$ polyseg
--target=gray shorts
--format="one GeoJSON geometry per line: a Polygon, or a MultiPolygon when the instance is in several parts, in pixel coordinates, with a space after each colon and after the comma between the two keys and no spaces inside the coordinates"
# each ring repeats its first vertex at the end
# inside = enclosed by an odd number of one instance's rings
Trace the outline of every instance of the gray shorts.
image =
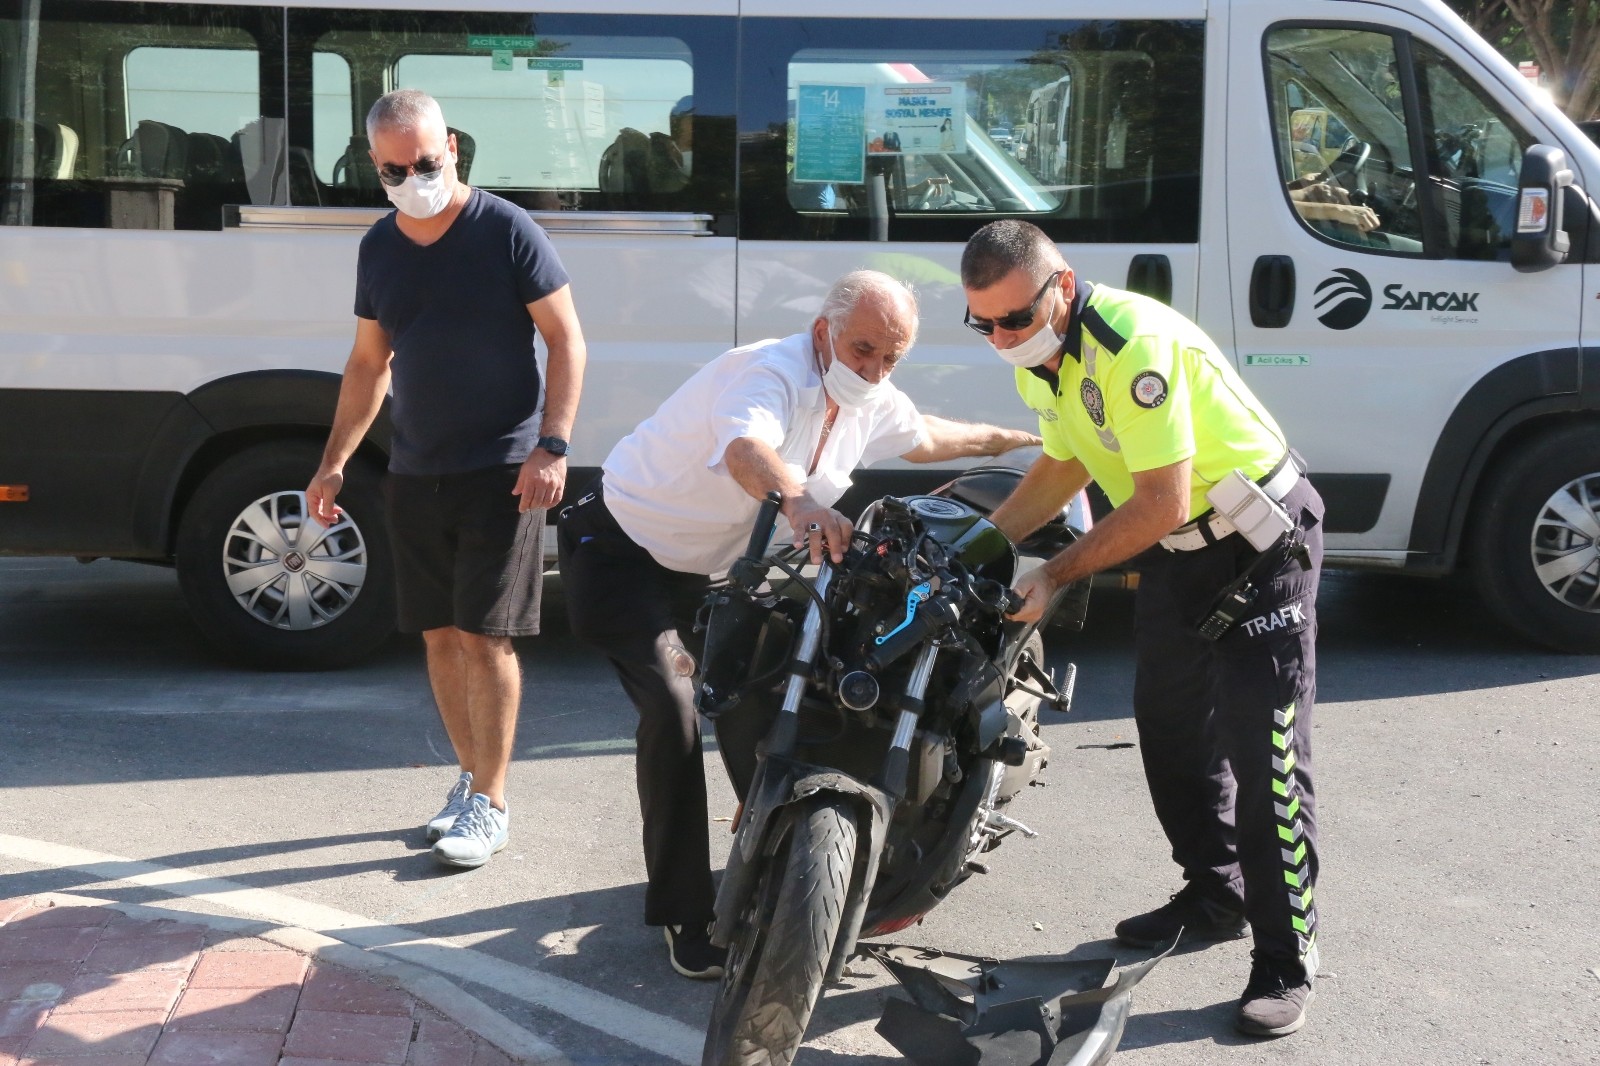
{"type": "Polygon", "coordinates": [[[385,486],[387,523],[395,562],[399,630],[414,633],[450,626],[485,636],[527,636],[539,633],[543,567],[544,509],[518,513],[519,498],[513,494],[521,464],[507,465],[445,476],[388,475],[385,486]]]}

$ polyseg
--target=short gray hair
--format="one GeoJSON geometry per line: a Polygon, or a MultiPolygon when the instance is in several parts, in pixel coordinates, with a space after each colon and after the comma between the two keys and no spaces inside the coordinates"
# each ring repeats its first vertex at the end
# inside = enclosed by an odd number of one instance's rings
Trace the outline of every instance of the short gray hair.
{"type": "Polygon", "coordinates": [[[415,89],[399,89],[381,96],[373,105],[366,118],[366,128],[369,144],[378,128],[399,131],[413,130],[430,120],[436,121],[441,129],[446,129],[441,108],[437,101],[425,92],[415,89]]]}
{"type": "Polygon", "coordinates": [[[970,238],[963,252],[960,267],[962,283],[968,289],[982,291],[1000,282],[1014,270],[1020,269],[1035,281],[1042,283],[1047,276],[1064,264],[1058,249],[1048,235],[1032,223],[1017,219],[1002,219],[985,225],[970,238]]]}
{"type": "Polygon", "coordinates": [[[880,271],[861,269],[846,274],[837,280],[824,298],[819,315],[828,322],[830,331],[838,331],[862,300],[870,295],[880,296],[892,302],[904,302],[910,310],[910,342],[914,343],[919,325],[919,309],[916,294],[910,285],[880,271]]]}

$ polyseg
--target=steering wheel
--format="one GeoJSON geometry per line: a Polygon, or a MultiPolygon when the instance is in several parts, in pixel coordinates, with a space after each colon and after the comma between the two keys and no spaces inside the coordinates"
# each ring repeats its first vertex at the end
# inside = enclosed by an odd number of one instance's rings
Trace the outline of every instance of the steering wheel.
{"type": "Polygon", "coordinates": [[[949,209],[956,206],[954,184],[947,175],[938,175],[943,180],[937,181],[932,177],[927,179],[924,187],[911,206],[913,210],[930,210],[949,209]]]}
{"type": "Polygon", "coordinates": [[[1348,193],[1360,193],[1364,194],[1368,192],[1365,169],[1372,150],[1371,144],[1353,137],[1343,147],[1338,155],[1328,167],[1329,172],[1348,193]]]}

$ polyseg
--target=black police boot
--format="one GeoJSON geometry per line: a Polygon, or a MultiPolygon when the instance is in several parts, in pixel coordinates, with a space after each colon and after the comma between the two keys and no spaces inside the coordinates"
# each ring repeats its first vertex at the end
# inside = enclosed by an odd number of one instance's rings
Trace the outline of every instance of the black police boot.
{"type": "Polygon", "coordinates": [[[1185,942],[1239,939],[1246,934],[1247,924],[1241,905],[1237,901],[1223,902],[1209,895],[1193,882],[1189,882],[1164,905],[1151,911],[1128,918],[1115,925],[1115,936],[1118,941],[1135,947],[1150,948],[1171,944],[1181,931],[1185,942]]]}

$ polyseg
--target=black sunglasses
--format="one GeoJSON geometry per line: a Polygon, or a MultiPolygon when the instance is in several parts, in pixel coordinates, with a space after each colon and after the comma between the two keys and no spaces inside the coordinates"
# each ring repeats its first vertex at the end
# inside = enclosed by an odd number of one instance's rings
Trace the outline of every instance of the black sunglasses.
{"type": "Polygon", "coordinates": [[[442,154],[440,157],[422,157],[409,166],[389,163],[377,167],[379,179],[387,186],[400,187],[412,172],[419,176],[428,177],[440,171],[445,164],[445,158],[442,154]]]}
{"type": "Polygon", "coordinates": [[[992,336],[997,327],[1013,332],[1024,330],[1033,323],[1040,303],[1050,288],[1064,271],[1056,271],[1050,275],[1026,309],[1011,312],[994,319],[988,319],[971,316],[970,308],[964,313],[963,324],[984,336],[992,336]]]}

